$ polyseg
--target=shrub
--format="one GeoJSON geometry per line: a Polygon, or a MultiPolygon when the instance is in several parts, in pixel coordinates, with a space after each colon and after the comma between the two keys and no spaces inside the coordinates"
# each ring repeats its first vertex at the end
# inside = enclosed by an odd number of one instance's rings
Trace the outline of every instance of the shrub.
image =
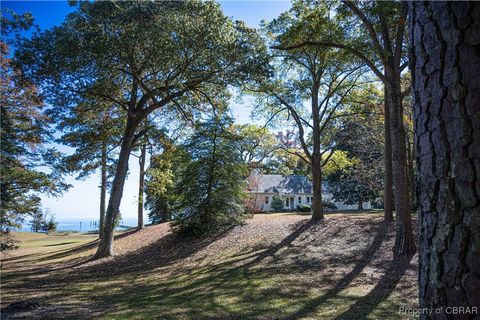
{"type": "Polygon", "coordinates": [[[273,197],[271,207],[276,211],[282,211],[284,208],[284,203],[280,196],[276,195],[274,196],[273,197]]]}
{"type": "Polygon", "coordinates": [[[311,211],[311,205],[305,204],[300,204],[297,206],[297,210],[301,212],[307,212],[311,211]]]}
{"type": "Polygon", "coordinates": [[[324,209],[329,210],[333,210],[337,209],[336,205],[332,201],[326,200],[327,201],[322,201],[322,202],[324,209]]]}

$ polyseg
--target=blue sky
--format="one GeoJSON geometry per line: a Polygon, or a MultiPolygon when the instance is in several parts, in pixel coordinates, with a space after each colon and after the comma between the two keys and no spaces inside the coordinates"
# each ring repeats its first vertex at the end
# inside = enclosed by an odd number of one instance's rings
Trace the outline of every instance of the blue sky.
{"type": "MultiPolygon", "coordinates": [[[[99,175],[93,175],[83,181],[77,181],[71,176],[66,180],[74,186],[60,198],[50,198],[43,195],[42,200],[43,207],[50,209],[57,219],[97,219],[99,208],[99,175]]],[[[225,14],[235,20],[243,20],[249,27],[258,27],[262,19],[269,21],[276,17],[282,12],[287,10],[291,5],[289,1],[219,1],[225,14]]],[[[47,29],[62,22],[65,16],[75,9],[68,5],[67,1],[1,1],[1,9],[9,8],[20,14],[31,11],[35,19],[35,23],[39,25],[41,29],[47,29]]],[[[124,218],[131,218],[136,217],[136,205],[138,182],[138,163],[137,158],[131,157],[129,165],[130,173],[125,185],[124,193],[120,210],[124,218]]],[[[238,122],[243,123],[249,122],[250,111],[247,100],[242,104],[233,104],[233,112],[238,122]]]]}

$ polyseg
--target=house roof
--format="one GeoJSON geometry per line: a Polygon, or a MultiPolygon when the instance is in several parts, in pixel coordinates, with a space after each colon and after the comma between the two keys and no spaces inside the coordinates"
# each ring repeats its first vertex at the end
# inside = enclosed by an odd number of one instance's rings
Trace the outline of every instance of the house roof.
{"type": "MultiPolygon", "coordinates": [[[[251,192],[268,193],[291,194],[312,194],[312,184],[310,180],[305,176],[299,175],[291,175],[287,176],[277,175],[271,175],[257,174],[249,177],[249,188],[251,192]]],[[[328,187],[324,184],[322,186],[322,192],[326,192],[328,187]]]]}

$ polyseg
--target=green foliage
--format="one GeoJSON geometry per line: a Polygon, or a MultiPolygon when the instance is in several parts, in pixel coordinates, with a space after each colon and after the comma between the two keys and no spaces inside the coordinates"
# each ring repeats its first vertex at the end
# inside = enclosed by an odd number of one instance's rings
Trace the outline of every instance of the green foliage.
{"type": "Polygon", "coordinates": [[[383,119],[381,112],[383,96],[378,92],[367,87],[364,90],[354,93],[365,102],[363,105],[354,106],[370,114],[359,115],[353,120],[346,121],[342,132],[338,133],[336,138],[344,141],[338,152],[341,152],[344,159],[344,166],[333,166],[331,170],[325,174],[334,197],[338,201],[342,201],[349,205],[372,201],[378,201],[383,191],[384,179],[384,173],[383,154],[384,150],[383,131],[384,130],[383,119]]]}
{"type": "Polygon", "coordinates": [[[44,224],[44,215],[40,207],[33,213],[30,223],[29,222],[32,232],[38,232],[42,231],[42,227],[44,224]]]}
{"type": "Polygon", "coordinates": [[[310,212],[312,208],[311,209],[311,205],[305,204],[300,204],[298,205],[297,206],[297,210],[301,212],[310,212]]]}
{"type": "Polygon", "coordinates": [[[176,190],[181,196],[175,210],[179,214],[175,224],[175,229],[182,234],[195,235],[208,234],[221,232],[241,223],[245,217],[244,205],[245,193],[245,179],[247,172],[246,167],[241,158],[239,148],[240,137],[236,135],[230,119],[222,114],[197,125],[196,131],[186,143],[184,147],[191,157],[191,161],[179,176],[179,180],[176,190]]]}
{"type": "Polygon", "coordinates": [[[124,125],[122,111],[117,107],[91,101],[86,101],[71,108],[70,112],[58,113],[56,117],[57,129],[64,134],[56,141],[75,149],[73,153],[63,157],[61,164],[61,170],[66,173],[78,172],[77,179],[84,179],[102,166],[102,162],[103,156],[108,173],[114,172],[116,149],[120,144],[121,136],[124,125]]]}
{"type": "Polygon", "coordinates": [[[331,156],[328,160],[324,165],[322,169],[322,173],[324,176],[328,176],[336,171],[351,167],[356,161],[356,159],[349,157],[349,155],[346,151],[342,150],[335,150],[331,156]]]}
{"type": "Polygon", "coordinates": [[[48,215],[48,210],[43,211],[39,208],[33,215],[31,220],[30,223],[29,222],[32,232],[43,232],[48,233],[55,232],[57,228],[58,223],[57,223],[53,214],[48,215]]]}
{"type": "Polygon", "coordinates": [[[376,193],[370,188],[357,180],[350,178],[346,175],[340,175],[338,179],[335,183],[331,183],[331,191],[333,196],[336,200],[341,201],[348,205],[351,205],[361,203],[368,201],[375,201],[378,197],[378,193],[376,193]]]}
{"type": "Polygon", "coordinates": [[[265,160],[269,159],[278,149],[278,144],[273,134],[266,128],[253,124],[235,125],[236,132],[241,138],[241,142],[239,143],[241,156],[243,161],[250,169],[257,168],[265,168],[265,160]]]}
{"type": "Polygon", "coordinates": [[[150,210],[148,216],[153,224],[164,222],[172,219],[174,214],[173,209],[178,201],[179,197],[175,190],[175,186],[179,178],[181,173],[185,168],[190,160],[188,155],[183,148],[166,143],[161,154],[153,155],[150,161],[150,167],[146,173],[145,191],[146,195],[146,208],[150,210]]]}
{"type": "Polygon", "coordinates": [[[143,121],[148,114],[169,104],[168,110],[173,114],[182,115],[188,118],[196,113],[204,94],[211,94],[218,86],[225,87],[229,84],[236,85],[249,81],[254,77],[262,77],[268,70],[265,45],[254,29],[250,29],[240,22],[235,23],[225,16],[216,2],[190,1],[154,1],[146,2],[116,1],[80,2],[77,11],[70,14],[62,25],[35,35],[28,41],[24,41],[16,52],[17,64],[22,67],[24,76],[37,79],[41,82],[49,100],[56,107],[51,110],[53,114],[68,112],[71,107],[89,101],[102,101],[140,114],[138,120],[143,121]],[[171,103],[175,98],[180,104],[171,103]]]}
{"type": "Polygon", "coordinates": [[[337,207],[334,202],[327,200],[323,200],[322,203],[323,207],[328,210],[333,210],[337,209],[337,207]]]}
{"type": "Polygon", "coordinates": [[[119,227],[122,220],[122,216],[121,212],[118,212],[116,216],[115,215],[114,228],[119,227]]]}
{"type": "Polygon", "coordinates": [[[284,207],[284,202],[280,196],[276,195],[274,195],[272,199],[272,201],[271,206],[274,211],[283,211],[284,207]]]}
{"type": "Polygon", "coordinates": [[[49,215],[51,216],[47,219],[44,219],[44,220],[42,224],[42,231],[46,233],[51,233],[56,231],[58,223],[56,221],[53,215],[49,215]]]}
{"type": "MultiPolygon", "coordinates": [[[[336,204],[335,206],[334,202],[326,200],[323,200],[322,203],[324,209],[329,211],[337,209],[336,204]]],[[[309,212],[312,210],[312,206],[308,204],[300,204],[297,206],[297,210],[301,212],[309,212]]]]}
{"type": "Polygon", "coordinates": [[[10,233],[11,230],[19,227],[26,217],[34,214],[40,210],[40,193],[45,194],[57,195],[68,186],[63,183],[62,177],[55,171],[48,172],[48,168],[57,160],[49,156],[43,144],[52,140],[49,125],[50,119],[43,113],[44,103],[35,83],[20,80],[19,71],[13,67],[12,62],[9,58],[9,48],[4,41],[10,32],[27,29],[32,23],[32,15],[25,15],[21,16],[12,14],[10,21],[6,16],[2,17],[2,40],[0,44],[0,66],[1,70],[0,85],[2,93],[0,97],[0,133],[1,137],[0,174],[0,220],[1,246],[2,251],[14,249],[16,245],[10,233]]]}

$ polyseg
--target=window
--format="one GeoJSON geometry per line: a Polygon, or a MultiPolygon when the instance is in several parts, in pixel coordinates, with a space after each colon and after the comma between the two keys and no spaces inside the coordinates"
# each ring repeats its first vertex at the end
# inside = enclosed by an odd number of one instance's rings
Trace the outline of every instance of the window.
{"type": "Polygon", "coordinates": [[[306,202],[309,203],[310,203],[310,197],[307,196],[306,198],[306,202]]]}
{"type": "Polygon", "coordinates": [[[266,196],[265,199],[265,204],[269,204],[269,196],[266,196]]]}
{"type": "Polygon", "coordinates": [[[286,198],[285,201],[285,206],[288,207],[289,205],[289,198],[286,198]]]}
{"type": "Polygon", "coordinates": [[[298,197],[298,203],[301,204],[302,202],[302,198],[300,197],[298,197]]]}

